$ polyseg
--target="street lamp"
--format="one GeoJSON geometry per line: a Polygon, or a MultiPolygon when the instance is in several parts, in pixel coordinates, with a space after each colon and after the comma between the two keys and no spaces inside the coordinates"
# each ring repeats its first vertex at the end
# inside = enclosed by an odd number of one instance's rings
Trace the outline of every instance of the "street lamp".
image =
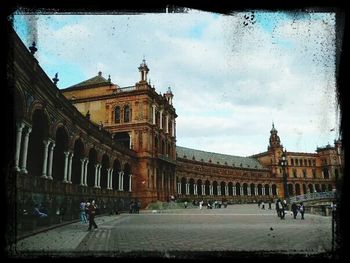
{"type": "Polygon", "coordinates": [[[287,162],[286,158],[285,151],[282,150],[282,155],[279,161],[279,164],[282,168],[283,178],[284,196],[285,199],[288,203],[289,201],[289,196],[287,182],[287,177],[286,170],[287,162]]]}

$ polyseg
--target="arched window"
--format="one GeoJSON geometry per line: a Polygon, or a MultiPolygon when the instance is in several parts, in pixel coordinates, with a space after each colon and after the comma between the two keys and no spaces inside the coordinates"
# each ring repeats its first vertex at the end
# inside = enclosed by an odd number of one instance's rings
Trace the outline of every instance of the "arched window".
{"type": "Polygon", "coordinates": [[[118,105],[116,108],[115,106],[114,115],[114,122],[116,123],[120,123],[120,108],[118,105]]]}
{"type": "Polygon", "coordinates": [[[125,123],[130,122],[131,118],[131,110],[129,106],[127,104],[124,108],[124,121],[125,123]]]}

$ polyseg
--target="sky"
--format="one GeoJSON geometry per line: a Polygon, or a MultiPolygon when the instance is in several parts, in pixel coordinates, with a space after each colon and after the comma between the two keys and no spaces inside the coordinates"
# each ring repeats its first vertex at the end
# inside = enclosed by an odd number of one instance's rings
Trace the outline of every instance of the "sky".
{"type": "Polygon", "coordinates": [[[205,151],[241,156],[250,156],[267,150],[272,122],[278,131],[282,145],[290,152],[315,152],[316,148],[330,144],[339,136],[339,113],[336,94],[335,59],[335,14],[323,12],[274,12],[255,10],[224,15],[196,10],[190,10],[186,13],[140,14],[96,14],[80,15],[56,13],[26,13],[20,10],[13,15],[15,30],[28,48],[35,39],[38,50],[35,55],[44,71],[51,79],[58,72],[58,88],[66,88],[95,76],[101,71],[106,80],[110,74],[112,82],[122,87],[131,86],[140,80],[139,66],[144,58],[150,70],[148,77],[158,93],[164,93],[170,86],[174,95],[173,104],[178,115],[176,121],[177,145],[205,151]]]}

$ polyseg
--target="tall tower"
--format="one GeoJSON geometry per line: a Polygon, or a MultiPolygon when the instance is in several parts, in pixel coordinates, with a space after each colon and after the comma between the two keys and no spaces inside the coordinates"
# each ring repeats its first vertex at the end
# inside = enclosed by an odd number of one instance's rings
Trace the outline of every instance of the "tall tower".
{"type": "Polygon", "coordinates": [[[146,63],[145,59],[144,58],[142,62],[138,68],[141,74],[141,78],[140,82],[147,82],[147,75],[149,71],[149,69],[146,63]]]}
{"type": "Polygon", "coordinates": [[[281,147],[280,143],[280,139],[278,135],[277,136],[278,131],[275,129],[274,124],[273,122],[272,124],[272,128],[270,132],[270,134],[269,145],[268,150],[281,147]]]}

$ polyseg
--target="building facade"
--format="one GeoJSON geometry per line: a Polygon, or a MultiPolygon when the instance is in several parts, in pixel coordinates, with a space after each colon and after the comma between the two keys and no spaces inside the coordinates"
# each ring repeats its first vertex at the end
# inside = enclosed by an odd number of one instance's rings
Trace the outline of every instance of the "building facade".
{"type": "Polygon", "coordinates": [[[113,83],[110,78],[105,79],[100,71],[97,76],[60,91],[56,86],[57,76],[53,79],[54,84],[41,68],[33,53],[29,51],[13,31],[13,57],[9,67],[8,78],[15,100],[15,116],[16,133],[11,176],[16,179],[16,204],[19,210],[32,206],[36,203],[44,203],[52,213],[63,207],[67,217],[74,218],[78,217],[79,201],[94,198],[105,212],[115,209],[126,210],[131,199],[139,199],[143,207],[156,200],[166,201],[172,195],[191,200],[208,199],[224,199],[234,202],[250,202],[264,199],[269,200],[284,196],[283,175],[279,162],[283,152],[287,158],[286,170],[289,195],[297,195],[315,191],[330,191],[335,188],[336,179],[342,175],[343,160],[340,140],[336,141],[334,147],[328,145],[312,153],[288,152],[284,150],[274,124],[271,128],[268,151],[248,157],[234,156],[208,152],[176,146],[176,112],[172,102],[173,96],[170,88],[162,95],[156,92],[147,79],[149,68],[144,60],[138,68],[141,78],[133,86],[121,87],[113,83]]]}

